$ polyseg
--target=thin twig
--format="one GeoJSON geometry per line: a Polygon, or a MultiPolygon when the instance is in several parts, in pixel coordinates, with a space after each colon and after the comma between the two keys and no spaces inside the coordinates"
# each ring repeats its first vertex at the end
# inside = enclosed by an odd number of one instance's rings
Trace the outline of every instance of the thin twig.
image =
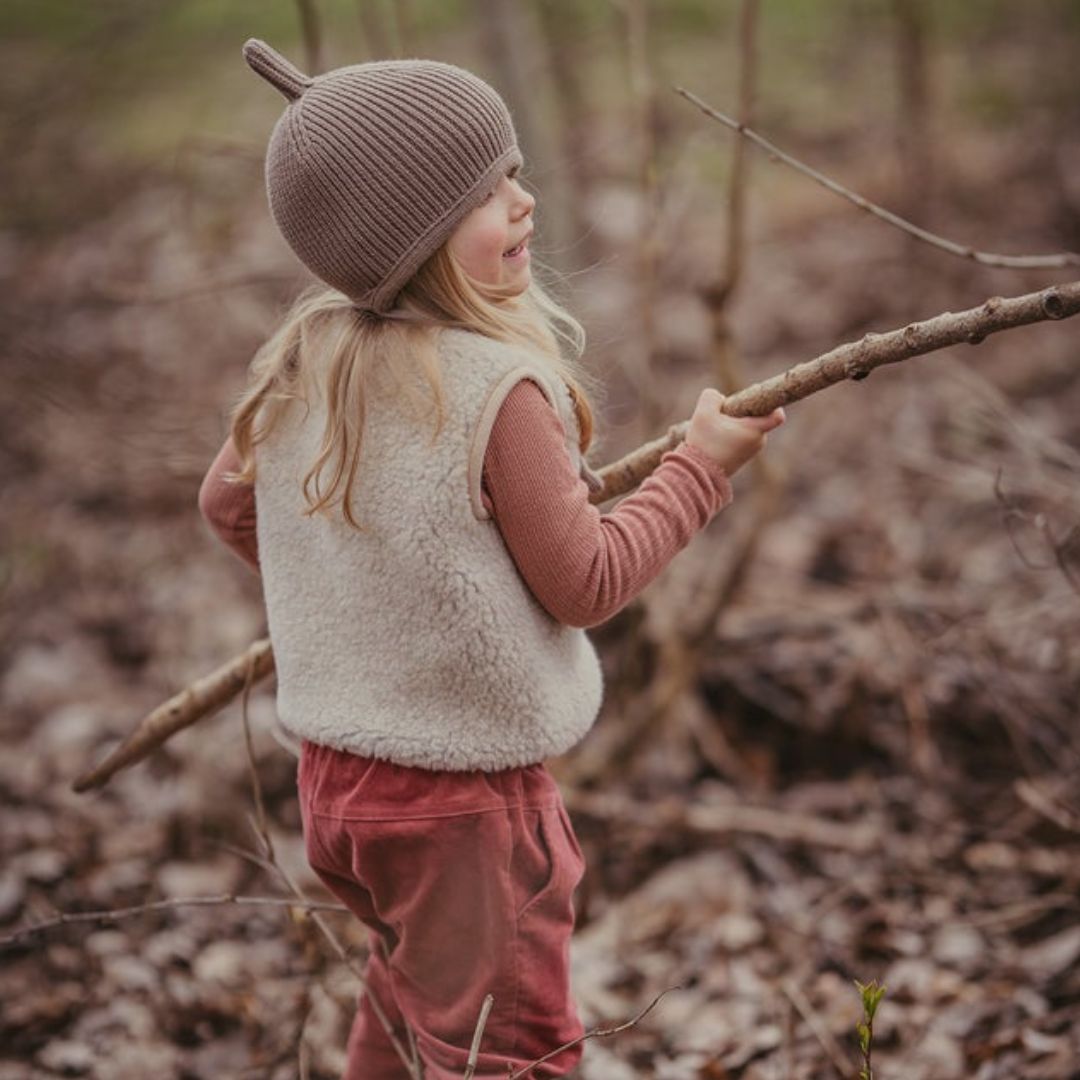
{"type": "Polygon", "coordinates": [[[846,1080],[855,1074],[855,1068],[827,1028],[823,1024],[802,992],[790,979],[784,978],[780,984],[782,990],[802,1017],[823,1048],[842,1080],[846,1080]]]}
{"type": "Polygon", "coordinates": [[[1022,778],[1014,781],[1013,788],[1019,798],[1028,806],[1064,830],[1080,834],[1080,816],[1071,808],[1049,793],[1032,779],[1022,778]]]}
{"type": "Polygon", "coordinates": [[[1072,590],[1080,596],[1080,575],[1070,562],[1070,553],[1076,551],[1080,528],[1074,524],[1059,541],[1044,513],[1029,514],[1024,511],[1005,494],[1003,486],[1003,468],[998,468],[995,479],[994,493],[1002,508],[1002,519],[1009,539],[1017,555],[1027,568],[1037,570],[1049,569],[1050,565],[1040,565],[1030,560],[1020,546],[1011,526],[1015,519],[1033,527],[1040,535],[1054,557],[1054,563],[1061,572],[1072,590]]]}
{"type": "Polygon", "coordinates": [[[1029,255],[1013,256],[983,252],[938,236],[877,205],[788,154],[748,127],[709,106],[697,96],[681,87],[673,86],[674,91],[690,101],[708,115],[751,141],[773,156],[871,214],[899,228],[903,231],[946,252],[989,266],[1026,269],[1080,266],[1080,254],[1069,252],[1047,255],[1029,255]]]}
{"type": "Polygon", "coordinates": [[[190,906],[210,906],[226,904],[281,907],[346,912],[347,908],[339,903],[282,898],[238,895],[226,893],[199,897],[183,898],[170,898],[122,908],[83,912],[67,912],[19,929],[10,934],[0,938],[0,948],[8,947],[58,925],[83,922],[112,921],[148,912],[190,906]]]}
{"type": "Polygon", "coordinates": [[[671,991],[683,989],[682,985],[663,989],[647,1006],[631,1019],[611,1028],[594,1028],[575,1039],[560,1046],[525,1066],[508,1074],[507,1080],[518,1080],[554,1056],[591,1038],[603,1038],[615,1035],[637,1024],[671,991]]]}
{"type": "Polygon", "coordinates": [[[484,998],[473,1036],[465,1071],[463,1075],[463,1080],[470,1080],[475,1072],[481,1043],[485,1027],[494,1002],[493,996],[489,993],[484,998]]]}

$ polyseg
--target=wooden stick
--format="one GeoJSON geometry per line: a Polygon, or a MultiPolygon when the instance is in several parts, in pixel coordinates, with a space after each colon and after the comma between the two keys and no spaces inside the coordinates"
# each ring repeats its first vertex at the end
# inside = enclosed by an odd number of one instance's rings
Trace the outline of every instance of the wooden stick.
{"type": "MultiPolygon", "coordinates": [[[[992,297],[979,306],[957,313],[950,312],[885,333],[871,333],[725,398],[721,411],[730,416],[761,416],[841,381],[863,379],[875,368],[963,343],[978,344],[992,333],[1041,321],[1066,319],[1080,312],[1080,281],[1073,281],[1013,298],[992,297]]],[[[242,692],[250,671],[251,684],[270,674],[274,666],[270,640],[260,639],[239,656],[176,695],[144,718],[132,734],[98,766],[83,773],[71,785],[78,792],[100,787],[116,772],[137,762],[178,731],[223,707],[242,692]]],[[[690,421],[684,421],[670,427],[667,434],[649,442],[597,473],[602,483],[589,496],[591,503],[600,504],[634,489],[657,468],[664,453],[684,440],[690,421]]]]}
{"type": "MultiPolygon", "coordinates": [[[[721,411],[733,416],[761,416],[841,381],[864,379],[875,368],[959,344],[978,344],[992,333],[1040,321],[1065,319],[1080,312],[1080,280],[1013,298],[992,297],[979,306],[957,313],[948,312],[883,334],[869,333],[858,341],[845,343],[822,355],[726,398],[721,411]]],[[[690,421],[684,421],[672,426],[666,435],[648,443],[598,473],[605,483],[590,498],[598,504],[638,486],[657,466],[663,454],[684,439],[690,421]]]]}
{"type": "Polygon", "coordinates": [[[97,766],[81,774],[72,784],[73,790],[80,792],[100,787],[116,772],[143,759],[174,734],[200,719],[217,711],[241,693],[249,678],[251,684],[269,675],[275,669],[270,639],[259,639],[241,654],[186,688],[155,709],[143,719],[132,733],[97,766]]]}
{"type": "Polygon", "coordinates": [[[490,993],[485,996],[474,1032],[463,1080],[471,1080],[476,1070],[484,1030],[494,1002],[494,997],[490,993]]]}

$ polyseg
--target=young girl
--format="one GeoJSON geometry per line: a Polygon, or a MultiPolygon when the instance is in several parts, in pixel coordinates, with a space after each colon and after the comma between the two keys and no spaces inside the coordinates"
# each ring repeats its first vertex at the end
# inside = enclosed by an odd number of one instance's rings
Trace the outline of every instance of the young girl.
{"type": "MultiPolygon", "coordinates": [[[[411,1075],[400,1051],[414,1041],[427,1078],[461,1077],[485,994],[494,995],[476,1075],[500,1077],[583,1034],[567,985],[573,892],[584,870],[581,852],[545,758],[567,751],[587,733],[602,704],[602,670],[585,631],[625,607],[732,497],[729,476],[757,452],[784,415],[738,420],[722,415],[718,391],[703,391],[686,438],[614,512],[602,516],[587,498],[596,478],[584,461],[594,425],[582,368],[583,329],[532,280],[529,249],[535,201],[518,183],[522,160],[507,107],[489,85],[457,66],[426,60],[378,61],[307,77],[264,43],[251,40],[244,58],[289,101],[270,138],[265,176],[272,215],[288,244],[323,284],[303,294],[252,362],[250,385],[233,411],[231,434],[201,485],[199,509],[216,532],[261,573],[276,668],[279,719],[301,740],[298,786],[307,856],[315,873],[371,930],[366,982],[347,1046],[347,1080],[388,1080],[411,1075]]],[[[537,1075],[566,1075],[581,1058],[580,1044],[552,1058],[537,1075]]]]}

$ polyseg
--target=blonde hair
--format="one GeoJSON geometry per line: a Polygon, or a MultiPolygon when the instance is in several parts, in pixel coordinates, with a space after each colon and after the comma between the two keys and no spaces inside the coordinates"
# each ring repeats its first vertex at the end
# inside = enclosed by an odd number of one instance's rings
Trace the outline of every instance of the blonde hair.
{"type": "Polygon", "coordinates": [[[514,296],[513,287],[483,284],[467,274],[445,244],[426,261],[403,288],[394,311],[385,317],[357,309],[341,291],[320,284],[309,287],[298,296],[275,331],[256,353],[250,364],[248,384],[231,412],[231,432],[242,466],[227,479],[253,484],[255,475],[255,446],[266,438],[292,401],[308,402],[312,394],[322,395],[326,403],[326,418],[320,450],[302,482],[308,515],[327,511],[339,502],[346,522],[363,532],[352,511],[351,497],[360,459],[366,403],[377,379],[390,379],[401,403],[419,420],[433,414],[433,444],[446,419],[436,340],[441,329],[452,327],[470,330],[500,341],[535,349],[567,386],[578,419],[582,454],[591,446],[595,417],[590,398],[601,393],[599,382],[580,364],[586,335],[580,323],[533,278],[526,290],[514,296]],[[324,470],[332,474],[324,488],[324,470]]]}

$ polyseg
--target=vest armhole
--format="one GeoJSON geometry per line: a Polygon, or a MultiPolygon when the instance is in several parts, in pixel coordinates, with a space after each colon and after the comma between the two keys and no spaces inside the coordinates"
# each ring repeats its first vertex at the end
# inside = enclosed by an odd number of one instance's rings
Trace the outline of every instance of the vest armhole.
{"type": "Polygon", "coordinates": [[[491,517],[483,503],[481,492],[483,465],[487,447],[497,414],[510,390],[520,381],[527,378],[537,382],[553,408],[558,412],[558,405],[553,392],[545,377],[533,367],[519,366],[505,373],[492,387],[478,417],[469,448],[468,474],[468,491],[474,517],[482,521],[491,517]]]}

